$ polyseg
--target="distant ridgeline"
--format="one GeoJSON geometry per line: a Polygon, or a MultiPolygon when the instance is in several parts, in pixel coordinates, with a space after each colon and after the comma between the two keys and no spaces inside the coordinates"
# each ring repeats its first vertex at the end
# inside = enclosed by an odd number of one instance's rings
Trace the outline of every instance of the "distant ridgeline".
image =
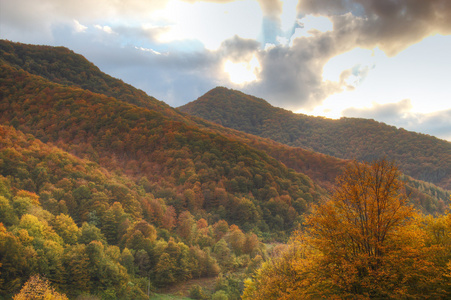
{"type": "Polygon", "coordinates": [[[292,146],[301,147],[345,159],[355,159],[363,161],[371,161],[377,158],[386,157],[396,161],[404,173],[420,180],[427,181],[446,189],[451,189],[451,143],[428,135],[411,132],[368,119],[346,118],[335,120],[298,114],[279,108],[274,107],[264,100],[230,89],[219,87],[208,92],[196,100],[178,108],[181,111],[215,122],[224,126],[274,140],[292,146]]]}
{"type": "MultiPolygon", "coordinates": [[[[205,120],[187,115],[104,73],[81,56],[65,48],[28,45],[0,40],[0,298],[16,295],[32,274],[42,274],[55,287],[72,298],[85,293],[102,298],[147,299],[146,291],[168,286],[190,279],[238,271],[244,277],[249,276],[267,257],[266,248],[261,242],[286,241],[294,229],[299,227],[312,206],[325,200],[334,186],[334,179],[349,162],[226,128],[205,120]]],[[[426,213],[442,213],[449,203],[449,192],[433,185],[406,177],[412,203],[426,213]]],[[[222,285],[217,286],[232,299],[239,297],[243,287],[228,277],[221,277],[222,285]]],[[[425,163],[425,171],[432,167],[425,163]]],[[[35,278],[35,282],[49,282],[35,278]]]]}

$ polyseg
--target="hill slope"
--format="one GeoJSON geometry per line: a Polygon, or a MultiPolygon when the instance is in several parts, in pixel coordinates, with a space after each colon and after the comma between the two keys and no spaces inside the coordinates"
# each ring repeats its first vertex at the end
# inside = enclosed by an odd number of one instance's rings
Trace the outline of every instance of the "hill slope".
{"type": "Polygon", "coordinates": [[[32,273],[44,274],[53,284],[73,298],[87,292],[102,298],[143,299],[149,276],[154,287],[163,287],[195,277],[212,276],[246,267],[253,262],[253,258],[266,256],[259,240],[283,239],[300,221],[312,202],[316,203],[324,193],[310,178],[287,167],[263,151],[254,148],[230,136],[189,124],[195,123],[174,110],[152,103],[138,106],[116,98],[84,89],[70,82],[56,83],[43,76],[35,75],[2,59],[0,66],[0,224],[0,297],[10,298],[32,273]],[[64,225],[70,227],[71,241],[66,246],[64,225]],[[58,223],[60,219],[65,220],[63,226],[58,223]]]}
{"type": "MultiPolygon", "coordinates": [[[[230,145],[221,150],[229,155],[216,157],[215,161],[221,161],[231,156],[228,149],[240,148],[247,144],[246,149],[258,149],[264,151],[253,158],[265,155],[263,161],[273,158],[298,172],[306,174],[317,184],[330,191],[334,185],[335,179],[348,162],[301,148],[289,147],[273,141],[226,128],[204,120],[180,113],[161,102],[101,72],[81,56],[67,49],[11,43],[3,41],[3,53],[0,57],[13,70],[21,70],[20,64],[12,64],[7,61],[22,61],[16,57],[19,53],[27,58],[26,66],[33,65],[42,66],[35,74],[43,73],[42,77],[33,77],[39,81],[31,84],[35,90],[30,89],[26,92],[33,94],[27,101],[33,99],[36,105],[30,109],[28,102],[25,108],[34,113],[40,110],[51,115],[41,118],[36,115],[24,124],[25,119],[17,118],[15,109],[20,108],[20,104],[11,106],[3,117],[5,121],[20,127],[23,131],[35,133],[44,141],[56,141],[64,149],[99,162],[110,169],[126,170],[127,174],[138,179],[144,177],[151,181],[154,188],[160,191],[157,195],[163,195],[181,209],[186,200],[183,190],[197,185],[204,196],[200,201],[206,201],[202,208],[210,208],[210,200],[216,184],[230,192],[230,186],[225,185],[236,173],[229,174],[230,178],[223,181],[217,171],[218,165],[209,166],[211,161],[201,157],[213,171],[208,174],[216,174],[216,183],[206,190],[205,180],[188,181],[191,185],[185,186],[186,177],[180,181],[174,181],[173,177],[192,173],[192,163],[186,160],[186,152],[181,157],[179,151],[172,148],[183,148],[185,143],[191,144],[196,139],[202,140],[202,144],[208,144],[212,136],[216,140],[225,138],[230,145]],[[93,81],[89,85],[92,91],[112,90],[122,100],[107,98],[112,102],[108,106],[91,103],[89,99],[106,98],[104,96],[83,91],[79,86],[85,84],[74,75],[80,73],[80,65],[85,66],[93,81]],[[144,111],[133,105],[129,106],[129,94],[145,95],[138,106],[152,108],[144,111]],[[54,78],[58,82],[65,81],[64,86],[52,85],[43,91],[45,85],[51,82],[43,78],[54,78]],[[138,115],[151,114],[146,120],[154,119],[151,124],[144,122],[138,115]],[[173,155],[184,162],[174,169],[173,155]],[[39,107],[42,98],[54,107],[39,107]],[[30,124],[39,120],[39,128],[30,128],[30,124]],[[187,161],[189,172],[179,171],[187,161]],[[177,137],[175,144],[167,144],[167,139],[177,137]],[[63,65],[65,71],[61,72],[55,65],[63,65]],[[165,177],[158,172],[149,172],[154,169],[165,173],[165,177]],[[145,167],[138,165],[142,161],[150,163],[144,163],[145,167]],[[55,87],[61,90],[57,93],[53,92],[55,87]],[[55,107],[54,99],[60,102],[55,107]],[[61,124],[69,122],[70,126],[61,124]],[[101,155],[106,151],[107,155],[101,155]],[[127,163],[131,159],[132,164],[127,163]]],[[[442,211],[442,205],[437,205],[438,201],[449,202],[444,192],[432,192],[424,194],[420,192],[418,199],[414,200],[426,212],[442,211]]],[[[261,189],[257,197],[255,187],[252,195],[262,200],[265,189],[261,189]]],[[[199,172],[204,173],[202,164],[197,163],[194,167],[195,173],[199,172]]],[[[239,160],[233,159],[228,165],[241,164],[239,160]]],[[[10,96],[22,98],[28,96],[15,94],[10,96]]],[[[198,148],[191,147],[191,151],[199,152],[198,148]]],[[[228,210],[229,214],[234,218],[233,210],[228,210]]],[[[286,193],[277,188],[279,195],[286,193]]],[[[249,190],[244,188],[234,192],[249,190]]],[[[210,149],[201,149],[201,153],[210,149]]],[[[248,178],[247,183],[254,182],[248,178]]],[[[303,189],[304,192],[313,188],[303,189]]]]}
{"type": "Polygon", "coordinates": [[[64,47],[55,47],[15,43],[4,40],[0,40],[0,59],[5,63],[16,68],[25,70],[31,74],[41,76],[53,82],[68,86],[73,86],[88,90],[97,93],[106,95],[128,103],[147,108],[161,111],[175,119],[184,120],[180,113],[165,103],[126,83],[121,80],[112,77],[100,71],[101,70],[82,56],[64,47]]]}
{"type": "Polygon", "coordinates": [[[444,188],[451,189],[451,143],[427,135],[410,132],[372,120],[352,118],[343,118],[339,120],[335,120],[298,114],[279,108],[274,107],[262,99],[256,98],[234,90],[218,87],[208,92],[198,99],[179,108],[182,111],[217,123],[221,125],[267,138],[292,146],[301,147],[345,159],[355,159],[366,161],[385,156],[398,162],[403,172],[417,179],[431,182],[444,188]]]}
{"type": "Polygon", "coordinates": [[[243,232],[234,225],[230,226],[223,220],[210,224],[203,218],[198,223],[188,211],[177,216],[174,209],[144,190],[142,185],[137,184],[117,171],[113,173],[88,160],[78,158],[52,145],[44,143],[30,134],[25,134],[11,127],[0,125],[0,298],[11,299],[30,275],[39,274],[46,277],[55,286],[73,299],[78,295],[97,295],[91,299],[149,299],[144,293],[150,277],[153,290],[193,278],[217,275],[219,271],[226,272],[237,266],[246,267],[249,259],[265,253],[255,234],[243,232]],[[247,259],[238,264],[234,259],[243,255],[247,259]],[[242,244],[232,243],[236,238],[241,239],[242,244]]]}
{"type": "MultiPolygon", "coordinates": [[[[105,81],[105,90],[115,89],[116,98],[93,83],[89,90],[81,87],[71,75],[61,75],[58,67],[49,67],[49,64],[64,65],[64,74],[76,74],[84,71],[73,68],[74,64],[68,63],[74,57],[83,58],[69,52],[52,61],[52,48],[15,44],[0,56],[0,297],[10,298],[31,274],[44,274],[57,287],[72,297],[88,292],[102,298],[145,299],[149,277],[154,287],[166,287],[191,278],[255,268],[266,256],[265,248],[260,241],[283,240],[303,219],[311,204],[327,197],[326,189],[332,189],[334,177],[349,162],[303,149],[283,145],[273,141],[227,128],[199,118],[187,116],[148,96],[136,99],[122,98],[129,93],[140,93],[114,78],[105,81]],[[21,64],[10,63],[21,59],[16,57],[22,46],[27,49],[27,62],[22,69],[21,64]],[[27,72],[28,64],[44,69],[27,72]]],[[[438,187],[407,179],[412,202],[426,212],[442,212],[450,196],[438,187]]],[[[233,279],[222,278],[221,286],[239,296],[239,286],[233,279]]],[[[91,78],[109,78],[107,75],[96,71],[91,78]]],[[[57,53],[69,51],[56,48],[57,53]]]]}
{"type": "Polygon", "coordinates": [[[137,181],[142,179],[149,182],[147,189],[158,198],[163,198],[179,212],[188,208],[192,211],[204,210],[248,229],[258,226],[265,231],[286,230],[293,226],[297,216],[305,211],[307,202],[319,200],[317,188],[309,178],[288,168],[262,151],[254,149],[238,141],[172,120],[157,111],[144,109],[109,97],[73,87],[66,87],[4,64],[1,69],[0,80],[0,123],[13,125],[24,132],[33,134],[41,140],[53,142],[61,148],[94,161],[111,170],[119,169],[137,181]],[[269,200],[284,195],[291,199],[282,215],[265,208],[269,200]],[[248,210],[238,209],[244,202],[250,205],[248,210]],[[276,226],[272,223],[280,218],[284,220],[276,226]],[[291,206],[290,216],[286,215],[291,206]]]}

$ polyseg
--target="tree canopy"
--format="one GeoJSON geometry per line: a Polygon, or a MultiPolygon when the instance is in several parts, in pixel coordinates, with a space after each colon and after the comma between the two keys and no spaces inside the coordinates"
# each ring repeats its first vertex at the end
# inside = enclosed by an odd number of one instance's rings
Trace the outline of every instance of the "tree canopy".
{"type": "Polygon", "coordinates": [[[253,279],[247,281],[243,299],[315,299],[320,298],[339,299],[348,298],[359,299],[382,298],[403,299],[431,297],[443,298],[451,295],[450,258],[451,214],[436,218],[421,216],[407,204],[407,196],[400,181],[397,167],[392,163],[381,159],[369,165],[355,163],[339,178],[337,190],[329,201],[315,208],[311,215],[307,217],[304,230],[300,231],[293,235],[290,245],[281,255],[266,263],[256,273],[253,279]]]}

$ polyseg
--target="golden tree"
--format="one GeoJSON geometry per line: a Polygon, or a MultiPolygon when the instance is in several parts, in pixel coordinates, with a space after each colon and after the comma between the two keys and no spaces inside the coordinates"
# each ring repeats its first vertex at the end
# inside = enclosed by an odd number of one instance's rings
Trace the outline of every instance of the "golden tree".
{"type": "Polygon", "coordinates": [[[47,279],[43,278],[38,275],[32,275],[29,279],[24,285],[19,293],[12,298],[15,300],[68,300],[65,294],[61,294],[55,291],[51,286],[47,279]]]}
{"type": "Polygon", "coordinates": [[[393,163],[386,160],[379,160],[368,165],[355,162],[350,166],[338,180],[338,186],[330,201],[319,207],[315,208],[313,213],[307,219],[309,242],[312,247],[317,249],[322,255],[322,263],[324,275],[332,279],[332,283],[344,293],[357,294],[365,294],[380,293],[372,290],[378,285],[374,280],[388,279],[383,277],[388,275],[380,271],[387,253],[393,251],[398,245],[391,242],[400,227],[410,220],[414,213],[412,208],[407,205],[407,201],[397,167],[393,163]]]}
{"type": "Polygon", "coordinates": [[[393,163],[385,160],[379,160],[368,165],[355,162],[339,177],[336,190],[330,200],[314,209],[306,219],[306,230],[295,234],[286,250],[279,256],[264,264],[262,268],[255,273],[253,280],[247,280],[243,298],[256,300],[272,298],[283,299],[339,299],[348,298],[352,299],[387,298],[399,299],[408,298],[425,298],[430,297],[439,299],[448,296],[450,292],[450,279],[447,275],[446,264],[450,259],[445,251],[436,251],[445,248],[441,245],[432,245],[424,224],[433,222],[419,215],[407,203],[407,197],[399,177],[399,171],[393,163]]]}

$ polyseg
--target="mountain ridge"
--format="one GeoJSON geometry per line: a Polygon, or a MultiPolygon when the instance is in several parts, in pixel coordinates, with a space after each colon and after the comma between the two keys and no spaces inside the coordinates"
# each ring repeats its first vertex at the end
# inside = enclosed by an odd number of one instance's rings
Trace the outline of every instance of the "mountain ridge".
{"type": "Polygon", "coordinates": [[[451,189],[451,143],[428,135],[410,132],[372,120],[357,118],[344,118],[336,120],[299,114],[272,106],[265,100],[222,87],[218,87],[208,92],[196,100],[178,108],[182,111],[215,122],[224,126],[274,140],[284,144],[296,147],[300,147],[344,159],[357,159],[363,161],[368,161],[385,156],[396,161],[400,164],[401,170],[415,178],[437,184],[447,189],[451,189]],[[423,162],[426,167],[420,167],[423,162]]]}
{"type": "MultiPolygon", "coordinates": [[[[88,293],[87,297],[131,299],[149,299],[144,291],[155,290],[194,278],[226,275],[217,277],[221,290],[237,299],[242,292],[241,282],[268,258],[267,248],[262,242],[284,242],[292,231],[300,226],[311,207],[326,200],[334,188],[334,179],[349,165],[350,161],[283,144],[264,138],[232,129],[180,112],[149,96],[139,98],[140,92],[120,81],[98,71],[92,73],[89,89],[77,83],[79,70],[71,60],[75,54],[64,48],[55,50],[64,54],[57,60],[51,60],[53,48],[29,45],[15,44],[0,49],[0,266],[0,297],[11,298],[31,274],[43,274],[58,288],[72,298],[88,293]],[[18,49],[26,54],[26,62],[14,63],[18,49]],[[137,94],[137,100],[126,97],[137,94]],[[63,67],[49,67],[54,63],[63,67]]],[[[427,183],[404,177],[411,204],[428,214],[443,213],[449,203],[449,192],[427,183]]],[[[80,56],[76,56],[89,70],[92,66],[80,56]]]]}

